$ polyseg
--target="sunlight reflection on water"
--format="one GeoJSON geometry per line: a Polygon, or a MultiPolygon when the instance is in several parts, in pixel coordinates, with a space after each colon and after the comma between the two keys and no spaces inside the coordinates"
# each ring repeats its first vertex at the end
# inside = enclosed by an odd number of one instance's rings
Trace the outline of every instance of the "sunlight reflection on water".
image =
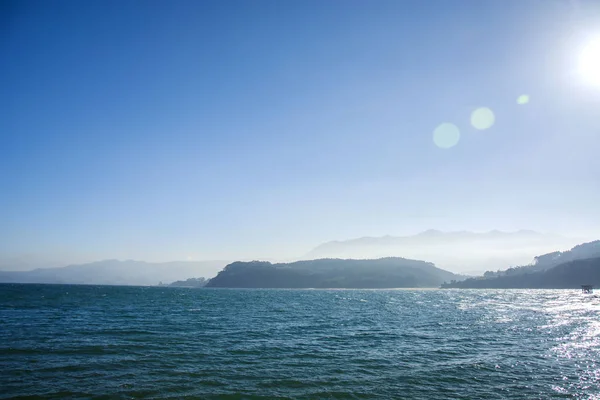
{"type": "Polygon", "coordinates": [[[292,398],[332,398],[334,392],[341,398],[401,398],[424,399],[470,398],[529,399],[563,398],[594,399],[600,391],[600,299],[576,291],[564,290],[227,290],[161,288],[5,285],[0,298],[0,319],[5,329],[0,329],[0,371],[0,386],[9,396],[55,394],[67,397],[82,393],[132,398],[148,392],[153,398],[194,396],[207,399],[228,395],[238,398],[271,398],[281,396],[292,398]]]}

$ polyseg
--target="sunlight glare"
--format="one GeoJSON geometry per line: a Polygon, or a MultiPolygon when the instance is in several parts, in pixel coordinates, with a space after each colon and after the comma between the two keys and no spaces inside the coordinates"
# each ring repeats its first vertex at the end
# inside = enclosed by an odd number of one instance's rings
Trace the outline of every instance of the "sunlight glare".
{"type": "Polygon", "coordinates": [[[583,78],[590,83],[594,85],[600,86],[600,36],[590,42],[583,50],[580,56],[579,63],[579,71],[583,78]]]}

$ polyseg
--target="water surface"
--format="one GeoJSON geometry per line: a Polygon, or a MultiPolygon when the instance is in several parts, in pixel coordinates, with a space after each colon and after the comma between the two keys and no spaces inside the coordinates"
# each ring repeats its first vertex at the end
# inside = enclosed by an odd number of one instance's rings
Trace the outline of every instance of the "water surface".
{"type": "Polygon", "coordinates": [[[182,398],[225,399],[284,398],[364,399],[391,398],[424,399],[499,399],[600,398],[600,299],[574,291],[553,290],[248,290],[50,285],[0,285],[0,398],[37,395],[46,398],[182,398]]]}

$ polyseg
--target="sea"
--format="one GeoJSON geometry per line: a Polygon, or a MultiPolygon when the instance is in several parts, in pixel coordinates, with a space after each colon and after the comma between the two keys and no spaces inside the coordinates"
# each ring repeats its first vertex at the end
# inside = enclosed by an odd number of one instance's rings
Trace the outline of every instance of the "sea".
{"type": "Polygon", "coordinates": [[[333,290],[205,289],[68,285],[35,285],[1,284],[0,289],[0,399],[408,399],[600,399],[600,298],[573,290],[333,290]]]}

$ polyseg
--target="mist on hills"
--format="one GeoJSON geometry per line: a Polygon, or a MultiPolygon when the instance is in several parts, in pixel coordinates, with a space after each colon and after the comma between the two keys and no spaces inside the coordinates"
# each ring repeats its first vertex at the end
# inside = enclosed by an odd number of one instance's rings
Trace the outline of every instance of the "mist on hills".
{"type": "Polygon", "coordinates": [[[554,288],[576,288],[585,284],[600,287],[600,240],[581,244],[565,252],[554,252],[542,255],[536,256],[533,264],[514,268],[510,268],[503,271],[487,271],[483,276],[461,280],[455,280],[443,283],[442,287],[447,288],[554,288]]]}
{"type": "Polygon", "coordinates": [[[0,271],[0,282],[9,283],[33,283],[123,285],[156,285],[162,282],[167,283],[198,276],[209,277],[214,276],[228,263],[224,261],[184,261],[161,263],[152,263],[130,260],[123,261],[115,260],[104,260],[92,263],[55,268],[36,269],[29,271],[0,271]]]}
{"type": "Polygon", "coordinates": [[[302,259],[329,258],[342,258],[363,259],[389,257],[403,257],[431,262],[438,267],[458,273],[471,274],[480,274],[487,270],[505,269],[511,266],[530,264],[536,255],[557,251],[566,250],[584,241],[580,238],[570,238],[559,235],[541,233],[529,230],[522,230],[515,232],[490,231],[481,233],[464,231],[456,232],[443,232],[436,230],[430,230],[411,236],[396,236],[366,237],[341,241],[331,241],[318,246],[305,255],[302,259]]]}
{"type": "MultiPolygon", "coordinates": [[[[585,240],[526,230],[511,232],[492,231],[480,233],[464,231],[456,232],[444,232],[436,230],[430,230],[411,236],[398,236],[366,237],[342,241],[331,241],[318,246],[302,257],[291,257],[284,260],[257,258],[275,263],[329,258],[344,259],[379,259],[393,257],[424,261],[437,267],[454,273],[470,275],[480,275],[487,271],[504,270],[513,266],[531,264],[537,255],[567,250],[585,240]]],[[[45,268],[37,268],[24,271],[25,265],[16,263],[12,266],[10,260],[5,260],[0,269],[0,282],[100,284],[123,285],[155,285],[161,283],[168,284],[173,282],[202,277],[209,279],[215,277],[230,261],[187,261],[157,262],[105,260],[88,263],[76,263],[65,267],[45,268]]],[[[44,260],[37,259],[35,265],[43,265],[44,260]]],[[[50,265],[56,265],[56,260],[49,260],[50,265]]]]}

